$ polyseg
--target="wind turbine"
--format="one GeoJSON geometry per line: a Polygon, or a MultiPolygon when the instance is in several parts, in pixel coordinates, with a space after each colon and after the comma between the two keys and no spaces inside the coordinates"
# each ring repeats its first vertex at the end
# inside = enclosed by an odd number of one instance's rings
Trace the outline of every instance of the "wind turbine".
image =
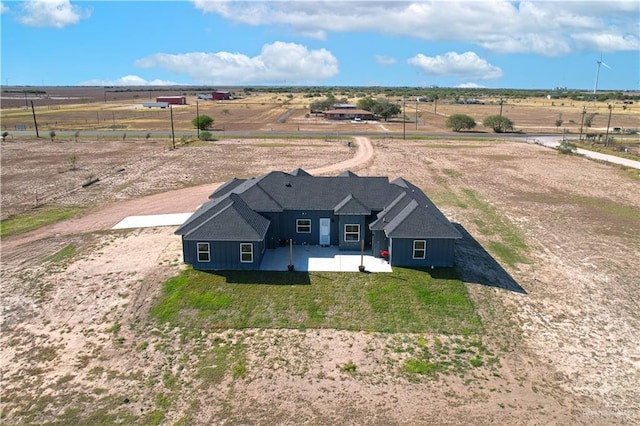
{"type": "Polygon", "coordinates": [[[599,76],[601,64],[607,68],[612,69],[607,64],[602,61],[602,54],[600,60],[597,61],[597,69],[595,83],[593,94],[595,99],[597,91],[599,76]]]}

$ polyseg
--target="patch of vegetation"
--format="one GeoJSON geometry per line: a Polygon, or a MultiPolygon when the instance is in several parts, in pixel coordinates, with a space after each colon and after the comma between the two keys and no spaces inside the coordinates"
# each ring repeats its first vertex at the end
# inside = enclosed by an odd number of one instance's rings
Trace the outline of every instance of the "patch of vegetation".
{"type": "Polygon", "coordinates": [[[355,363],[352,362],[354,361],[350,361],[346,363],[338,366],[340,371],[344,373],[352,374],[356,373],[357,369],[357,367],[355,363]]]}
{"type": "Polygon", "coordinates": [[[75,254],[76,250],[75,245],[71,244],[61,249],[57,252],[50,256],[47,260],[53,263],[57,263],[70,258],[75,254]]]}
{"type": "Polygon", "coordinates": [[[477,332],[482,325],[463,283],[457,278],[434,278],[425,271],[414,269],[394,268],[394,272],[389,274],[321,273],[245,271],[209,273],[187,269],[164,284],[163,295],[151,311],[152,316],[161,323],[201,329],[246,328],[325,328],[393,332],[434,332],[448,334],[468,334],[477,332]]]}
{"type": "Polygon", "coordinates": [[[463,192],[471,206],[477,209],[482,214],[474,222],[482,234],[492,237],[494,240],[489,243],[489,247],[492,253],[510,266],[514,266],[518,263],[529,263],[527,256],[528,248],[521,233],[516,229],[503,218],[492,205],[479,198],[477,193],[470,189],[465,189],[463,192]]]}
{"type": "Polygon", "coordinates": [[[3,238],[28,232],[39,228],[48,225],[79,215],[84,209],[77,207],[49,207],[47,208],[39,208],[29,212],[4,220],[0,222],[0,238],[3,238]]]}
{"type": "Polygon", "coordinates": [[[451,169],[443,169],[442,172],[451,177],[460,177],[461,175],[458,171],[451,169]]]}
{"type": "Polygon", "coordinates": [[[557,148],[560,153],[565,154],[570,154],[575,153],[577,149],[576,145],[566,140],[563,140],[557,148]]]}

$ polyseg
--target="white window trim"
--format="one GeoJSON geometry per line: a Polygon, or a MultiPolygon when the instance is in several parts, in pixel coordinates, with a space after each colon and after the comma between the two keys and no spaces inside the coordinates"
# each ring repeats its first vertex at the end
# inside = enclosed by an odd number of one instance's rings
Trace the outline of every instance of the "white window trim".
{"type": "MultiPolygon", "coordinates": [[[[300,233],[307,234],[311,233],[311,227],[312,229],[311,223],[311,219],[296,219],[296,233],[300,233]],[[300,231],[299,229],[301,220],[302,221],[308,222],[308,226],[309,230],[307,231],[300,231]]],[[[302,225],[305,226],[306,228],[306,225],[302,225]]]]}
{"type": "Polygon", "coordinates": [[[197,242],[196,244],[197,252],[197,256],[198,262],[209,262],[211,261],[210,248],[210,244],[207,242],[197,242]],[[206,254],[207,258],[207,260],[201,260],[200,255],[202,254],[206,254]],[[201,250],[200,247],[202,245],[206,245],[206,250],[201,250]]]}
{"type": "Polygon", "coordinates": [[[344,227],[344,241],[347,242],[358,242],[361,240],[360,235],[360,224],[345,224],[344,227]],[[350,231],[348,233],[347,228],[349,226],[357,226],[357,240],[349,239],[347,239],[347,234],[355,234],[356,232],[350,231]]]}
{"type": "Polygon", "coordinates": [[[253,263],[253,243],[240,243],[240,262],[243,263],[253,263]],[[243,254],[249,254],[251,258],[249,259],[251,260],[243,260],[243,254]],[[252,249],[248,252],[244,252],[243,249],[244,246],[248,246],[252,249]]]}
{"type": "Polygon", "coordinates": [[[426,254],[427,246],[426,240],[414,240],[413,243],[413,259],[424,259],[426,258],[426,254]],[[420,249],[416,249],[416,243],[418,243],[421,242],[424,244],[424,248],[420,249]],[[422,257],[416,256],[416,251],[422,251],[423,253],[422,257]]]}

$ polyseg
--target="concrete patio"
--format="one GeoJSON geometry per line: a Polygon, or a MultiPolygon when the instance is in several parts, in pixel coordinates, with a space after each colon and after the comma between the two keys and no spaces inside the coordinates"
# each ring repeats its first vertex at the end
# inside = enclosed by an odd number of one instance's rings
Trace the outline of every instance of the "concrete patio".
{"type": "MultiPolygon", "coordinates": [[[[361,259],[360,253],[353,251],[341,251],[335,246],[327,247],[303,245],[293,245],[293,264],[296,271],[352,272],[358,272],[361,259]]],[[[290,260],[289,247],[283,247],[271,250],[266,250],[262,261],[260,270],[269,271],[283,271],[287,270],[290,260]]],[[[386,260],[372,256],[371,250],[365,250],[364,261],[365,270],[368,272],[392,272],[392,268],[386,260]]]]}

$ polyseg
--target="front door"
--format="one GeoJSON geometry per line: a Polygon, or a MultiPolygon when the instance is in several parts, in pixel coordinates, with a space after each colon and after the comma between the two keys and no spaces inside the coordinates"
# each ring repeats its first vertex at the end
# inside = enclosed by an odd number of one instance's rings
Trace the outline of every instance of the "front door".
{"type": "Polygon", "coordinates": [[[321,218],[319,222],[319,244],[325,246],[330,245],[330,218],[321,218]]]}

